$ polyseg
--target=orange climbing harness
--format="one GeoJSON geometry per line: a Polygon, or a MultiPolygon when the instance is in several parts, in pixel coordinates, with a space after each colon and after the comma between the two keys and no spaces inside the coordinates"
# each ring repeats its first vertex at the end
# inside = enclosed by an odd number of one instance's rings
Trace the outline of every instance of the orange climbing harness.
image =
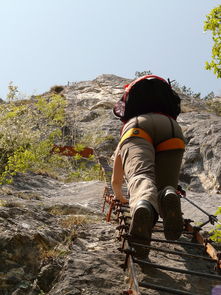
{"type": "MultiPolygon", "coordinates": [[[[164,141],[157,145],[155,147],[156,152],[159,152],[169,150],[183,149],[185,148],[185,144],[183,140],[179,138],[174,137],[164,141]]],[[[150,135],[142,129],[140,128],[131,128],[123,135],[120,141],[120,145],[121,144],[127,139],[131,137],[139,137],[144,139],[150,143],[153,144],[153,141],[150,135]]]]}

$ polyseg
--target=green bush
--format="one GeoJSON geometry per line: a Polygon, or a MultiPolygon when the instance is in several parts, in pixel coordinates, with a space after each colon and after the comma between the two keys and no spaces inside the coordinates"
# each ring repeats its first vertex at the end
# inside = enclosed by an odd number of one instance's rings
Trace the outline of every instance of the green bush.
{"type": "Polygon", "coordinates": [[[221,116],[221,101],[217,101],[211,100],[210,99],[206,102],[208,107],[210,111],[215,113],[216,115],[221,116]]]}
{"type": "Polygon", "coordinates": [[[84,159],[78,154],[75,156],[74,156],[72,161],[74,162],[73,165],[74,169],[69,174],[66,179],[66,181],[70,182],[73,181],[89,181],[97,179],[100,179],[100,174],[101,168],[99,164],[95,161],[95,157],[93,155],[88,158],[89,159],[84,159]]]}
{"type": "MultiPolygon", "coordinates": [[[[65,109],[67,105],[67,101],[64,97],[57,94],[46,95],[46,97],[38,96],[28,101],[26,99],[24,105],[22,100],[14,100],[17,93],[17,87],[10,89],[10,102],[0,105],[0,184],[9,183],[13,182],[13,177],[18,173],[23,173],[30,171],[37,173],[49,175],[53,177],[70,181],[90,180],[99,178],[100,168],[93,155],[88,159],[83,159],[80,154],[70,157],[51,152],[54,145],[65,145],[65,138],[62,131],[63,127],[67,125],[65,109]]],[[[76,144],[75,149],[80,153],[91,140],[79,142],[75,139],[76,144]]]]}
{"type": "Polygon", "coordinates": [[[65,112],[66,100],[62,97],[58,95],[53,95],[47,98],[38,96],[28,104],[22,104],[21,100],[19,104],[12,100],[6,104],[0,106],[0,149],[1,153],[0,160],[0,183],[10,183],[15,175],[19,172],[23,173],[29,170],[35,171],[34,170],[51,165],[51,161],[53,157],[51,150],[54,144],[55,140],[61,140],[62,134],[61,129],[65,121],[65,112]]]}

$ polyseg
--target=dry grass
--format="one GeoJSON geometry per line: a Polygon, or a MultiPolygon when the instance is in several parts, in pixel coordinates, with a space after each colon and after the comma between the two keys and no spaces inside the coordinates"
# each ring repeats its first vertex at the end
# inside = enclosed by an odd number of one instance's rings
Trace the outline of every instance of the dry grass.
{"type": "Polygon", "coordinates": [[[193,106],[189,105],[182,105],[181,108],[181,113],[187,113],[192,112],[197,110],[197,108],[193,106]]]}
{"type": "Polygon", "coordinates": [[[42,260],[55,259],[61,257],[63,257],[69,254],[70,252],[70,251],[67,246],[63,245],[61,246],[60,247],[48,250],[41,249],[40,252],[40,257],[38,257],[42,260]]]}
{"type": "Polygon", "coordinates": [[[90,211],[89,213],[86,208],[76,205],[60,204],[56,204],[49,207],[45,207],[45,211],[46,211],[51,214],[56,216],[69,215],[67,216],[74,215],[74,216],[81,215],[90,215],[90,211]]]}
{"type": "Polygon", "coordinates": [[[50,214],[57,216],[68,215],[76,215],[78,213],[79,209],[77,211],[76,207],[61,205],[56,205],[52,207],[47,210],[50,214]]]}
{"type": "Polygon", "coordinates": [[[40,200],[42,199],[38,193],[28,192],[17,192],[13,194],[15,197],[25,200],[40,200]]]}
{"type": "Polygon", "coordinates": [[[207,103],[208,108],[210,112],[214,113],[219,116],[221,116],[221,99],[217,100],[208,100],[207,103]]]}
{"type": "Polygon", "coordinates": [[[85,215],[70,215],[72,216],[68,216],[61,220],[60,223],[62,227],[67,228],[69,229],[74,227],[75,226],[80,226],[85,225],[91,222],[91,218],[89,216],[85,215]]]}
{"type": "Polygon", "coordinates": [[[63,209],[59,207],[52,207],[54,208],[50,208],[48,211],[49,213],[56,216],[60,216],[64,214],[63,209]]]}
{"type": "Polygon", "coordinates": [[[40,246],[40,255],[39,259],[44,261],[47,260],[55,259],[66,256],[67,255],[70,253],[70,246],[75,238],[77,237],[77,233],[76,230],[71,230],[71,231],[64,241],[53,248],[51,249],[49,249],[43,245],[40,246]]]}
{"type": "Polygon", "coordinates": [[[9,200],[9,201],[4,200],[0,200],[0,207],[8,207],[6,208],[20,207],[20,208],[24,206],[20,203],[13,201],[9,200]]]}
{"type": "Polygon", "coordinates": [[[34,170],[34,173],[40,175],[53,178],[53,179],[61,181],[64,179],[59,175],[59,173],[51,168],[47,167],[49,168],[43,168],[45,169],[41,168],[41,169],[39,168],[34,170]]]}
{"type": "Polygon", "coordinates": [[[0,192],[4,195],[13,195],[15,192],[13,189],[7,186],[3,186],[0,188],[0,192]]]}
{"type": "Polygon", "coordinates": [[[71,216],[66,216],[59,221],[59,222],[62,227],[70,230],[69,234],[67,236],[63,242],[59,244],[55,247],[51,249],[49,249],[42,244],[40,247],[40,259],[43,260],[55,259],[66,256],[70,253],[70,246],[73,242],[73,241],[78,235],[78,234],[77,230],[78,226],[84,226],[92,222],[93,221],[94,223],[97,219],[93,216],[85,215],[69,215],[71,216]]]}
{"type": "Polygon", "coordinates": [[[13,102],[16,106],[27,105],[28,105],[32,104],[32,100],[30,99],[20,99],[18,100],[13,102]]]}
{"type": "Polygon", "coordinates": [[[41,200],[41,196],[37,193],[33,192],[16,191],[9,187],[5,186],[4,186],[0,189],[0,193],[1,193],[6,196],[12,196],[16,197],[20,199],[29,200],[41,200]]]}
{"type": "Polygon", "coordinates": [[[6,207],[7,203],[5,200],[0,200],[0,207],[6,207]]]}

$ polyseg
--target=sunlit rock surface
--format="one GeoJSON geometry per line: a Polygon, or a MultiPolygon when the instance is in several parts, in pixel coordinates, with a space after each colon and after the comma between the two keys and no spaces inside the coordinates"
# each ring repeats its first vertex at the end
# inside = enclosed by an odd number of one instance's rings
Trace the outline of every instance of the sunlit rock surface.
{"type": "MultiPolygon", "coordinates": [[[[122,270],[118,265],[124,262],[124,256],[117,251],[118,243],[115,236],[115,228],[112,223],[107,224],[101,211],[103,203],[102,196],[105,185],[103,181],[96,181],[73,183],[63,183],[43,175],[27,174],[16,176],[14,184],[1,187],[0,192],[0,295],[71,295],[75,294],[108,295],[118,294],[128,286],[122,270]]],[[[187,191],[187,196],[210,214],[214,214],[220,204],[221,176],[221,121],[220,117],[208,111],[207,105],[204,101],[182,95],[182,106],[183,111],[178,120],[183,130],[187,144],[180,176],[180,182],[187,191]]],[[[69,104],[67,110],[67,132],[75,131],[79,137],[86,138],[99,155],[103,155],[109,159],[117,145],[120,135],[121,122],[115,118],[112,112],[113,105],[122,96],[123,88],[130,80],[112,75],[101,75],[94,80],[75,83],[65,86],[62,94],[68,98],[69,104]]],[[[207,216],[182,199],[182,207],[185,217],[194,219],[197,224],[205,220],[207,216]]],[[[175,281],[183,283],[178,274],[175,281]]]]}

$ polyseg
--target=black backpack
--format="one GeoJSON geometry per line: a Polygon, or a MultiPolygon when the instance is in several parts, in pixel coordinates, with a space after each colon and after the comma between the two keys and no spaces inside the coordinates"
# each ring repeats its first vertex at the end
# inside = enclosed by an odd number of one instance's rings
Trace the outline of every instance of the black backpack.
{"type": "Polygon", "coordinates": [[[113,111],[116,116],[122,120],[120,121],[126,122],[133,117],[152,112],[164,114],[176,119],[180,112],[180,98],[176,92],[172,89],[170,84],[164,79],[154,75],[147,75],[137,79],[129,84],[125,86],[125,92],[121,99],[115,104],[113,111]]]}

